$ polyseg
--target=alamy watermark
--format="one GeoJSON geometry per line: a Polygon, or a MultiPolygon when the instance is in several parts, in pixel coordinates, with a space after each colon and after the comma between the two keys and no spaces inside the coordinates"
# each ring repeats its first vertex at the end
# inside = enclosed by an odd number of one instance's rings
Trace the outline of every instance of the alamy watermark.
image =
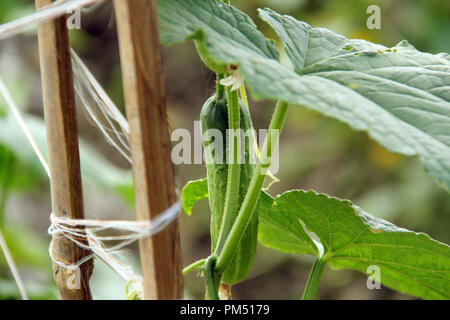
{"type": "Polygon", "coordinates": [[[371,15],[366,19],[366,25],[368,29],[372,30],[377,29],[381,29],[381,10],[379,6],[377,5],[371,5],[367,7],[366,13],[371,15]]]}
{"type": "Polygon", "coordinates": [[[66,281],[66,285],[68,289],[73,290],[77,290],[81,289],[81,272],[80,267],[76,266],[71,266],[67,268],[67,272],[69,276],[66,281]]]}
{"type": "Polygon", "coordinates": [[[258,164],[258,150],[261,150],[259,157],[263,168],[261,174],[267,174],[269,170],[273,174],[277,174],[279,167],[279,147],[277,142],[280,134],[280,130],[272,130],[262,129],[257,132],[253,129],[245,130],[231,130],[227,129],[225,136],[219,129],[208,129],[202,135],[201,125],[201,121],[194,121],[194,132],[193,137],[188,129],[180,128],[172,131],[171,140],[175,144],[172,149],[171,156],[172,162],[177,165],[184,164],[244,164],[258,164]],[[240,152],[238,153],[232,142],[237,140],[235,139],[240,136],[240,152]],[[268,139],[269,143],[266,154],[263,155],[262,142],[268,139]],[[271,159],[270,164],[269,161],[263,163],[267,159],[271,159]],[[257,141],[261,142],[259,147],[257,141]],[[204,147],[202,153],[202,144],[204,147]]]}
{"type": "Polygon", "coordinates": [[[367,267],[366,273],[369,275],[367,281],[367,287],[369,290],[380,289],[381,289],[381,270],[379,266],[375,265],[371,265],[367,267]]]}
{"type": "Polygon", "coordinates": [[[71,30],[75,29],[80,30],[81,28],[81,8],[75,6],[73,7],[72,7],[67,10],[67,14],[68,16],[66,21],[67,23],[67,28],[71,30]]]}
{"type": "Polygon", "coordinates": [[[90,6],[82,7],[72,6],[68,8],[66,12],[67,16],[66,23],[67,21],[67,28],[70,30],[77,29],[75,30],[80,30],[81,28],[81,14],[82,12],[89,13],[97,8],[102,3],[95,3],[90,6]]]}

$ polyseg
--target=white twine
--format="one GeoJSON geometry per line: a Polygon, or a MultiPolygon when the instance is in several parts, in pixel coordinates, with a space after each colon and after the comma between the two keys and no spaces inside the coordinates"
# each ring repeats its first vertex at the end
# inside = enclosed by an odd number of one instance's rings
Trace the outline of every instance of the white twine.
{"type": "Polygon", "coordinates": [[[39,148],[36,142],[30,132],[18,108],[12,98],[8,90],[1,77],[0,78],[0,92],[3,96],[6,102],[8,107],[15,118],[26,137],[42,165],[48,176],[50,177],[49,167],[47,161],[42,153],[39,148]]]}
{"type": "Polygon", "coordinates": [[[153,219],[148,221],[107,220],[72,219],[65,217],[58,217],[51,213],[50,218],[51,224],[47,232],[53,237],[49,247],[49,253],[53,262],[59,266],[69,270],[73,270],[81,267],[81,265],[92,259],[96,256],[99,258],[122,278],[126,281],[133,281],[133,285],[138,292],[142,292],[142,282],[141,277],[136,275],[131,267],[126,265],[111,255],[115,253],[134,242],[140,239],[154,235],[162,231],[178,217],[181,209],[181,203],[179,201],[153,219]],[[71,241],[80,247],[93,252],[79,260],[69,264],[62,262],[54,255],[53,248],[53,240],[59,237],[64,237],[71,241]],[[124,234],[116,235],[102,236],[100,233],[109,230],[121,231],[124,234]],[[119,242],[116,244],[108,247],[103,243],[112,241],[119,242]]]}
{"type": "Polygon", "coordinates": [[[75,91],[81,102],[82,106],[94,123],[99,129],[109,144],[118,150],[121,155],[131,163],[131,158],[129,142],[129,126],[128,122],[98,82],[73,49],[71,49],[71,57],[75,91]]]}
{"type": "Polygon", "coordinates": [[[70,11],[86,6],[93,5],[93,7],[87,9],[89,10],[95,8],[97,4],[102,3],[107,0],[60,0],[41,8],[34,13],[7,23],[0,25],[0,40],[16,35],[27,30],[33,26],[59,17],[65,15],[70,11]]]}
{"type": "Polygon", "coordinates": [[[0,232],[0,247],[2,250],[6,259],[8,265],[10,269],[14,279],[18,287],[18,288],[23,300],[29,300],[24,284],[19,272],[13,259],[9,249],[4,238],[1,229],[0,232]]]}

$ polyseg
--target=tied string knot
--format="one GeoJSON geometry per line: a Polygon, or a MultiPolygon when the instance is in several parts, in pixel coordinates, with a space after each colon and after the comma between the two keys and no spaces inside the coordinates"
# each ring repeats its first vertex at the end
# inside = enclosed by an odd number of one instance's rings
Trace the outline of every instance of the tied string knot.
{"type": "Polygon", "coordinates": [[[83,264],[97,256],[123,279],[127,282],[127,289],[131,282],[135,292],[141,293],[143,288],[141,277],[135,274],[132,267],[127,265],[116,256],[121,249],[142,238],[155,235],[163,230],[177,218],[181,209],[181,204],[180,200],[153,219],[146,221],[114,220],[105,220],[73,219],[65,217],[59,217],[51,213],[50,218],[51,224],[47,232],[53,237],[49,247],[49,253],[53,262],[61,267],[71,270],[79,268],[83,264]],[[91,253],[70,264],[63,262],[56,257],[53,248],[53,240],[65,238],[91,253]],[[119,234],[113,235],[103,235],[109,230],[119,232],[119,234]],[[104,243],[114,242],[115,244],[108,246],[104,243]]]}
{"type": "Polygon", "coordinates": [[[81,265],[94,258],[95,255],[90,245],[90,241],[85,227],[77,226],[76,220],[64,217],[59,217],[51,213],[50,216],[50,220],[51,224],[48,230],[48,234],[52,235],[52,239],[49,248],[49,254],[53,262],[59,266],[68,269],[75,269],[80,267],[81,265]],[[58,258],[57,259],[53,245],[55,239],[64,239],[64,238],[74,243],[79,247],[90,253],[85,255],[80,259],[70,264],[63,262],[58,258]]]}

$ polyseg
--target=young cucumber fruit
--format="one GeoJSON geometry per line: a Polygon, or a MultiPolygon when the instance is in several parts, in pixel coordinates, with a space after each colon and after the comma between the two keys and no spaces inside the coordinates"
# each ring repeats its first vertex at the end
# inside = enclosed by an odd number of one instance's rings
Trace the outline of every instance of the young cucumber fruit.
{"type": "MultiPolygon", "coordinates": [[[[227,154],[225,149],[228,125],[228,111],[226,98],[218,99],[213,95],[203,106],[200,117],[202,129],[203,144],[207,159],[206,164],[211,217],[210,232],[211,236],[212,252],[216,249],[223,217],[228,174],[227,154]],[[213,139],[220,133],[223,141],[213,139]],[[220,142],[222,148],[216,148],[220,142]]],[[[239,244],[236,254],[222,275],[221,282],[225,284],[232,285],[243,281],[247,276],[253,264],[256,252],[258,225],[258,217],[254,214],[239,244]]],[[[245,156],[240,165],[240,180],[238,206],[232,221],[234,221],[241,206],[250,184],[250,181],[255,169],[255,156],[253,140],[253,127],[249,113],[244,103],[240,100],[240,127],[244,134],[241,137],[241,149],[245,156]]]]}

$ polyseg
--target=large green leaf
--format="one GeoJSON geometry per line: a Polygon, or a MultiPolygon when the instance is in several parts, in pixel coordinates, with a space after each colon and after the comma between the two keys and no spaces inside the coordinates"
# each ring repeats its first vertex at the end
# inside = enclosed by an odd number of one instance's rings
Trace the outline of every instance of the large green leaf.
{"type": "MultiPolygon", "coordinates": [[[[450,299],[450,250],[449,246],[432,239],[427,235],[400,228],[384,220],[371,216],[349,202],[310,191],[293,190],[274,198],[262,191],[259,202],[259,224],[258,239],[264,246],[292,254],[310,254],[320,256],[334,268],[348,268],[364,272],[372,265],[379,266],[381,273],[381,281],[384,285],[405,293],[428,299],[450,299]]],[[[195,202],[207,197],[208,193],[206,179],[189,182],[182,191],[183,208],[190,213],[195,202]]]]}
{"type": "Polygon", "coordinates": [[[182,42],[188,39],[195,40],[206,59],[213,59],[219,63],[230,64],[236,64],[243,59],[249,59],[256,56],[272,59],[278,59],[278,54],[272,42],[268,41],[256,28],[255,24],[247,15],[232,7],[214,0],[158,0],[158,7],[161,41],[168,45],[182,42]]]}
{"type": "Polygon", "coordinates": [[[236,64],[254,98],[280,100],[314,109],[345,122],[357,130],[363,130],[389,150],[409,156],[420,156],[425,163],[425,167],[432,177],[448,190],[450,186],[450,89],[450,62],[447,54],[434,55],[417,51],[405,41],[391,49],[362,40],[351,40],[322,28],[313,28],[288,16],[282,16],[270,10],[260,10],[260,16],[274,27],[285,45],[295,71],[289,69],[280,63],[271,43],[264,39],[250,19],[239,10],[214,0],[158,0],[161,37],[163,44],[173,44],[188,39],[194,39],[203,58],[216,64],[236,64]]]}
{"type": "Polygon", "coordinates": [[[362,40],[350,40],[329,30],[322,28],[314,28],[289,16],[283,16],[269,9],[259,10],[261,17],[273,27],[285,45],[287,53],[300,77],[312,76],[311,81],[317,83],[316,94],[321,101],[307,106],[349,123],[355,129],[368,131],[370,135],[389,150],[407,155],[418,155],[423,158],[432,177],[444,184],[448,190],[450,181],[450,62],[447,54],[434,55],[420,52],[404,40],[392,49],[362,40]],[[332,99],[325,99],[328,94],[332,99]]]}
{"type": "Polygon", "coordinates": [[[384,220],[371,216],[349,202],[311,191],[307,192],[294,190],[287,192],[270,201],[262,202],[269,206],[260,210],[260,220],[259,239],[266,246],[291,253],[293,248],[306,245],[301,243],[303,237],[292,238],[291,242],[280,242],[280,238],[285,239],[287,234],[303,234],[307,230],[315,234],[323,247],[323,259],[335,268],[349,268],[366,272],[369,265],[377,265],[381,271],[381,283],[398,291],[424,298],[433,299],[450,299],[450,250],[449,246],[432,239],[426,234],[413,232],[396,226],[384,220]],[[278,228],[278,233],[273,232],[274,228],[278,228]],[[279,221],[290,221],[285,223],[279,221]]]}

